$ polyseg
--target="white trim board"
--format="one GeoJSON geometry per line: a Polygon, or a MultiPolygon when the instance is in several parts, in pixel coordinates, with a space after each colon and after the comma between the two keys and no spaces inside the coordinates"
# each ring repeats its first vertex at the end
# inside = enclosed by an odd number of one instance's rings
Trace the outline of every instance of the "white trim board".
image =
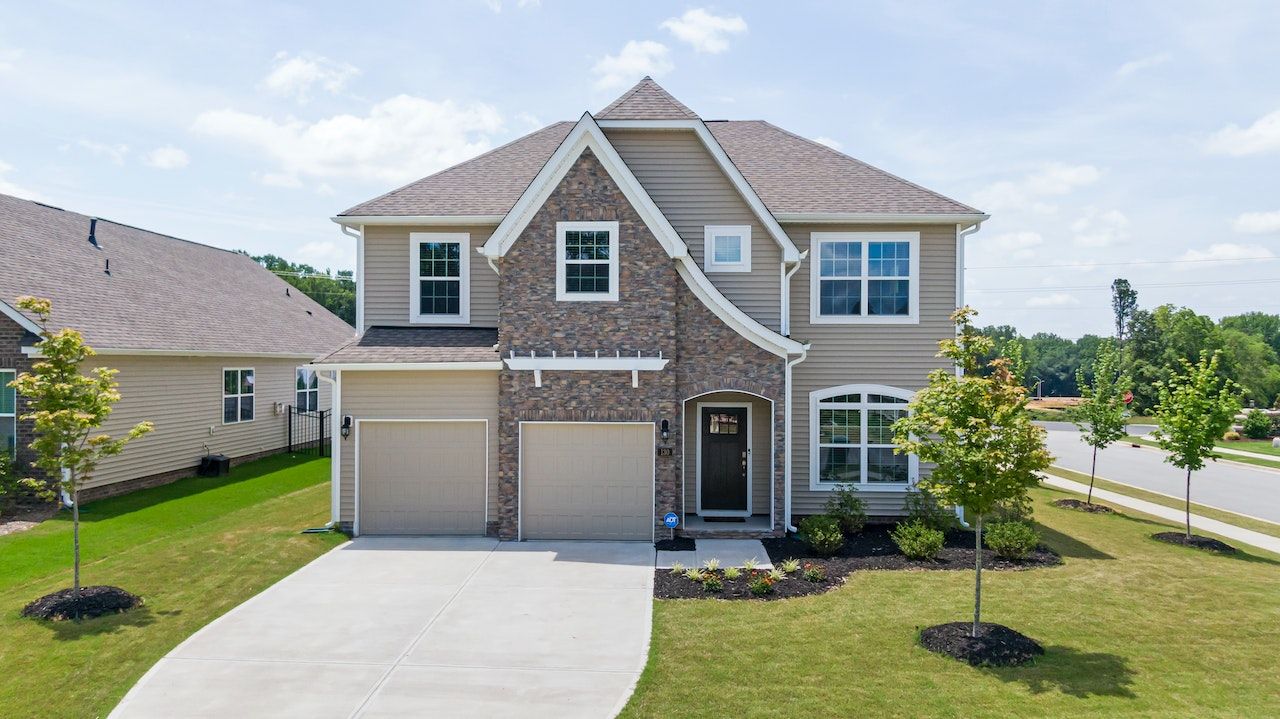
{"type": "Polygon", "coordinates": [[[423,226],[498,225],[506,215],[497,215],[389,215],[341,216],[330,217],[331,221],[342,226],[354,229],[362,225],[414,225],[423,226]]]}
{"type": "Polygon", "coordinates": [[[410,232],[409,237],[409,259],[410,303],[408,321],[414,325],[447,325],[470,324],[470,262],[471,250],[469,233],[442,233],[410,232]],[[429,276],[425,277],[420,275],[420,245],[431,243],[459,244],[459,275],[457,279],[459,286],[459,312],[455,314],[421,314],[421,281],[454,281],[453,278],[429,276]]]}
{"type": "Polygon", "coordinates": [[[776,213],[779,222],[794,223],[835,224],[960,224],[966,227],[983,222],[991,217],[986,214],[927,214],[905,213],[776,213]]]}
{"type": "Polygon", "coordinates": [[[489,361],[416,363],[412,362],[358,363],[312,363],[308,365],[320,370],[379,371],[465,371],[478,370],[499,371],[504,366],[500,360],[489,361]]]}
{"type": "MultiPolygon", "coordinates": [[[[887,395],[910,401],[915,396],[915,391],[886,385],[872,384],[848,384],[812,390],[809,394],[809,491],[832,491],[843,485],[853,486],[859,492],[905,493],[914,487],[919,478],[919,457],[913,454],[908,455],[908,479],[906,483],[873,483],[869,482],[823,483],[818,479],[821,468],[820,451],[820,424],[819,420],[820,400],[834,396],[857,393],[887,395]]],[[[861,411],[858,442],[854,445],[859,447],[862,459],[861,466],[866,471],[867,439],[862,432],[862,425],[867,423],[866,414],[868,402],[859,403],[861,411]]],[[[873,409],[907,410],[907,404],[886,404],[878,406],[872,405],[873,409]]],[[[842,408],[837,405],[827,407],[838,409],[842,408]]]]}
{"type": "Polygon", "coordinates": [[[695,436],[695,474],[696,478],[695,495],[696,514],[701,517],[751,517],[753,510],[753,484],[752,480],[753,458],[753,405],[748,402],[697,402],[694,407],[697,421],[695,436]],[[745,429],[747,438],[746,479],[746,510],[704,510],[702,504],[702,425],[703,409],[726,408],[746,408],[747,425],[745,429]]]}
{"type": "Polygon", "coordinates": [[[556,223],[555,252],[555,266],[556,298],[557,302],[597,302],[601,301],[616,302],[619,296],[620,266],[619,261],[620,229],[618,221],[560,221],[556,223]],[[567,266],[570,260],[566,258],[567,232],[607,232],[609,236],[609,257],[605,260],[572,260],[576,264],[606,265],[608,269],[609,290],[602,292],[569,292],[567,286],[567,266]]]}
{"type": "Polygon", "coordinates": [[[0,312],[11,319],[25,330],[37,335],[42,331],[39,325],[29,318],[16,308],[3,301],[0,301],[0,312]]]}
{"type": "Polygon", "coordinates": [[[920,232],[877,232],[851,231],[847,232],[811,232],[810,248],[812,255],[810,261],[810,323],[833,325],[876,324],[900,325],[919,324],[920,312],[919,302],[920,292],[920,232]],[[820,286],[823,279],[838,281],[842,278],[822,278],[821,273],[821,245],[827,242],[855,242],[861,244],[859,276],[847,279],[859,283],[860,305],[863,315],[821,315],[820,310],[821,295],[820,286]],[[908,290],[909,313],[905,315],[872,315],[868,313],[870,282],[878,280],[901,280],[901,277],[873,277],[869,275],[869,245],[876,242],[889,243],[908,243],[910,255],[909,261],[908,290]]]}

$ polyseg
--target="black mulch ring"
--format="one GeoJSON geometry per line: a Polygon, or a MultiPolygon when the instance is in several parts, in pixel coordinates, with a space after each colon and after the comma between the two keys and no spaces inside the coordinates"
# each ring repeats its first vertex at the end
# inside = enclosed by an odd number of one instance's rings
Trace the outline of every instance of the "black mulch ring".
{"type": "MultiPolygon", "coordinates": [[[[91,618],[124,612],[143,603],[141,598],[117,587],[107,586],[88,586],[81,588],[79,608],[81,618],[91,618]]],[[[25,606],[21,612],[22,616],[57,621],[74,619],[76,615],[76,606],[73,589],[68,588],[42,597],[25,606]]]]}
{"type": "Polygon", "coordinates": [[[1061,508],[1100,514],[1113,514],[1114,510],[1108,506],[1099,504],[1089,503],[1076,499],[1061,499],[1053,501],[1053,505],[1061,508]]]}
{"type": "Polygon", "coordinates": [[[1213,538],[1196,535],[1192,535],[1189,539],[1184,532],[1163,532],[1152,535],[1154,539],[1168,543],[1191,547],[1212,552],[1227,554],[1234,553],[1238,550],[1232,546],[1213,538]]]}
{"type": "Polygon", "coordinates": [[[695,540],[685,537],[678,537],[677,538],[665,539],[654,542],[657,551],[695,551],[695,540]]]}
{"type": "Polygon", "coordinates": [[[921,646],[930,651],[946,655],[974,666],[1014,666],[1027,663],[1044,654],[1044,650],[1037,642],[1014,630],[999,624],[980,622],[977,637],[971,636],[972,622],[954,622],[929,627],[921,631],[919,639],[921,646]]]}

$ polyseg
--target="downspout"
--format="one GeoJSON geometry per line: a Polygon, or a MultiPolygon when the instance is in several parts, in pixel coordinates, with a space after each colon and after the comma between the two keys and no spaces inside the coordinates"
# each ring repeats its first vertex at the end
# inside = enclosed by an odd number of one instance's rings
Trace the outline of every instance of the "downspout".
{"type": "Polygon", "coordinates": [[[790,282],[792,277],[798,270],[809,253],[808,248],[799,254],[799,259],[793,263],[781,262],[782,279],[781,284],[781,312],[780,333],[784,336],[790,336],[790,282]],[[787,264],[792,264],[791,268],[787,270],[787,264]]]}
{"type": "Polygon", "coordinates": [[[478,254],[485,258],[489,266],[495,273],[495,275],[500,275],[499,267],[496,263],[494,258],[486,253],[485,252],[483,247],[477,247],[476,250],[478,254]]]}
{"type": "Polygon", "coordinates": [[[810,346],[807,342],[801,354],[794,359],[788,360],[785,366],[785,381],[784,452],[784,518],[786,531],[794,532],[798,530],[792,524],[792,418],[793,414],[792,399],[792,380],[793,368],[806,359],[810,346]]]}
{"type": "Polygon", "coordinates": [[[331,377],[319,371],[315,374],[322,380],[332,385],[331,442],[331,518],[325,527],[331,529],[340,525],[340,500],[341,442],[340,428],[341,424],[341,383],[340,370],[334,370],[331,377]]]}
{"type": "MultiPolygon", "coordinates": [[[[957,309],[964,306],[965,252],[964,240],[969,236],[977,232],[981,227],[983,221],[979,220],[967,229],[963,229],[961,224],[956,224],[956,305],[957,309]]],[[[958,521],[965,529],[971,526],[964,520],[964,508],[956,506],[955,512],[958,521]]],[[[963,368],[958,366],[955,370],[957,376],[963,376],[963,368]]]]}

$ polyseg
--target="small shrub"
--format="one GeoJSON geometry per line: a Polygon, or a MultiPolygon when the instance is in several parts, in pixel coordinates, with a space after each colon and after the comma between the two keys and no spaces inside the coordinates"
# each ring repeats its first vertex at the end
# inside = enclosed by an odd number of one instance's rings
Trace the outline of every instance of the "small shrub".
{"type": "Polygon", "coordinates": [[[780,564],[781,570],[786,574],[793,574],[800,570],[800,561],[793,558],[784,560],[780,564]]]}
{"type": "Polygon", "coordinates": [[[935,558],[942,549],[944,541],[944,533],[918,520],[910,520],[896,526],[891,535],[895,543],[905,556],[912,559],[922,560],[935,558]]]}
{"type": "Polygon", "coordinates": [[[677,562],[673,562],[670,570],[671,574],[676,575],[685,574],[686,568],[681,562],[675,561],[677,562]]]}
{"type": "Polygon", "coordinates": [[[711,558],[704,561],[703,567],[706,571],[713,572],[719,570],[721,562],[716,558],[711,558]]]}
{"type": "Polygon", "coordinates": [[[993,523],[1000,522],[1031,522],[1033,515],[1033,505],[1030,495],[1024,495],[997,504],[993,516],[993,523]]]}
{"type": "Polygon", "coordinates": [[[827,571],[825,567],[821,565],[810,563],[805,563],[802,575],[806,580],[814,583],[825,581],[827,577],[827,571]]]}
{"type": "Polygon", "coordinates": [[[704,590],[708,592],[720,592],[723,588],[723,584],[720,578],[713,574],[708,574],[704,579],[702,583],[704,590]]]}
{"type": "Polygon", "coordinates": [[[726,580],[737,580],[741,575],[741,570],[735,567],[728,567],[723,570],[723,575],[726,580]]]}
{"type": "Polygon", "coordinates": [[[688,579],[695,582],[701,582],[704,580],[705,576],[704,572],[696,568],[691,568],[686,571],[684,576],[688,579]]]}
{"type": "Polygon", "coordinates": [[[1242,435],[1238,432],[1234,431],[1227,431],[1223,436],[1223,441],[1239,441],[1242,439],[1242,435]]]}
{"type": "Polygon", "coordinates": [[[826,514],[836,518],[842,531],[848,536],[852,536],[862,531],[866,523],[865,503],[858,495],[856,490],[852,485],[842,484],[837,486],[827,501],[825,507],[826,514]]]}
{"type": "Polygon", "coordinates": [[[995,551],[998,556],[1008,559],[1023,559],[1033,551],[1039,543],[1039,537],[1032,525],[1022,522],[998,522],[990,525],[984,530],[984,541],[987,547],[995,551]]]}
{"type": "Polygon", "coordinates": [[[913,491],[908,492],[906,498],[907,522],[916,521],[924,523],[925,525],[944,532],[956,526],[956,518],[954,512],[943,506],[931,495],[926,491],[918,487],[913,491]]]}
{"type": "Polygon", "coordinates": [[[1251,439],[1268,439],[1272,430],[1272,424],[1270,416],[1265,412],[1261,410],[1253,410],[1245,412],[1245,417],[1242,424],[1242,430],[1243,434],[1251,439]]]}
{"type": "Polygon", "coordinates": [[[758,558],[753,557],[748,559],[743,562],[743,568],[748,572],[754,572],[757,567],[759,563],[758,558]]]}
{"type": "Polygon", "coordinates": [[[776,568],[769,571],[768,576],[775,582],[782,581],[786,579],[786,574],[781,570],[776,568]]]}
{"type": "Polygon", "coordinates": [[[750,592],[756,596],[763,596],[771,593],[775,590],[773,588],[776,581],[768,573],[755,573],[748,585],[750,592]]]}
{"type": "Polygon", "coordinates": [[[826,515],[814,515],[801,520],[799,527],[800,533],[805,542],[820,556],[830,556],[836,554],[844,545],[844,535],[836,518],[826,515]]]}

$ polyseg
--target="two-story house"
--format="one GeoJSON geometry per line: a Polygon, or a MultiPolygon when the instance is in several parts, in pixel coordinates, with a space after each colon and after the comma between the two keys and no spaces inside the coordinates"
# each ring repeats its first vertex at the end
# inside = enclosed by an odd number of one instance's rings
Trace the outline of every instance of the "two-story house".
{"type": "Polygon", "coordinates": [[[335,388],[333,519],[359,534],[488,534],[510,539],[563,538],[648,540],[672,536],[750,536],[780,535],[799,517],[820,512],[835,486],[855,485],[873,515],[898,515],[919,469],[914,458],[895,454],[889,427],[935,367],[938,341],[954,332],[948,316],[961,301],[963,241],[987,217],[981,212],[762,121],[705,121],[647,77],[602,111],[546,128],[348,210],[334,219],[358,244],[358,339],[316,363],[335,388]]]}

